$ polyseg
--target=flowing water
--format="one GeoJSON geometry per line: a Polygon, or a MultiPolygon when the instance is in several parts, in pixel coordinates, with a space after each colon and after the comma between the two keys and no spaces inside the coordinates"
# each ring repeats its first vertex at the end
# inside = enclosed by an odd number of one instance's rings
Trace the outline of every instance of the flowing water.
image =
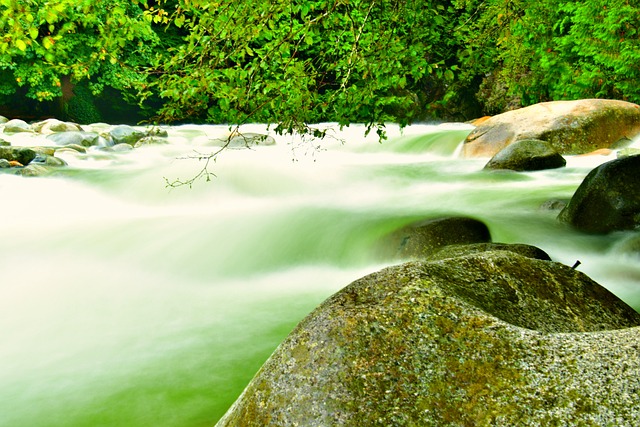
{"type": "MultiPolygon", "coordinates": [[[[228,131],[225,126],[182,126],[169,128],[170,144],[143,147],[120,154],[91,149],[87,154],[60,154],[70,165],[52,176],[27,178],[1,173],[0,296],[0,426],[23,427],[128,426],[213,426],[282,339],[314,307],[348,283],[389,263],[374,257],[375,242],[386,233],[414,220],[445,215],[470,215],[488,224],[494,241],[533,244],[547,251],[553,259],[570,265],[580,259],[580,269],[634,306],[640,309],[640,271],[638,259],[615,250],[629,232],[597,237],[580,234],[555,221],[556,212],[539,208],[548,199],[568,199],[590,169],[612,157],[569,157],[566,169],[529,173],[483,172],[487,159],[461,160],[455,151],[471,128],[453,125],[415,125],[400,131],[390,126],[388,140],[380,143],[357,126],[335,131],[322,141],[275,135],[277,145],[225,151],[209,168],[217,177],[196,181],[192,187],[166,188],[165,179],[187,179],[197,174],[204,163],[189,157],[215,150],[210,141],[228,131]]],[[[43,145],[42,136],[16,134],[2,137],[17,145],[43,145]]],[[[264,127],[253,126],[244,131],[269,132],[264,127]]]]}

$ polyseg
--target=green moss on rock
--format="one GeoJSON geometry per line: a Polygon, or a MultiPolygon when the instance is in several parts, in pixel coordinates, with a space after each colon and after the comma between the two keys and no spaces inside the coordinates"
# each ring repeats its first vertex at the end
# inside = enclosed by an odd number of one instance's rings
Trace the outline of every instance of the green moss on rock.
{"type": "Polygon", "coordinates": [[[623,329],[640,325],[640,315],[585,275],[561,264],[525,257],[509,251],[489,251],[435,261],[410,263],[383,270],[358,280],[334,295],[303,320],[270,358],[218,426],[420,426],[605,425],[637,425],[640,420],[640,367],[637,348],[640,342],[636,328],[623,329]]]}

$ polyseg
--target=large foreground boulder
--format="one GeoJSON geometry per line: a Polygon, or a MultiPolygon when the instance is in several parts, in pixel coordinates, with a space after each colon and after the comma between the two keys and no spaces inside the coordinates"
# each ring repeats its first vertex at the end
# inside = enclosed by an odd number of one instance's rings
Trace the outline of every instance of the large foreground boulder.
{"type": "Polygon", "coordinates": [[[594,99],[573,101],[558,101],[542,103],[497,115],[482,122],[470,133],[464,142],[462,152],[463,157],[491,157],[513,142],[525,139],[540,139],[548,142],[561,154],[578,154],[587,153],[602,148],[608,148],[623,138],[631,139],[640,133],[640,106],[622,101],[594,99]]]}
{"type": "Polygon", "coordinates": [[[629,156],[607,162],[593,169],[585,178],[572,197],[569,203],[560,213],[558,218],[563,221],[584,232],[602,234],[618,230],[629,230],[640,226],[640,174],[640,156],[629,156]]]}
{"type": "Polygon", "coordinates": [[[301,322],[269,359],[220,422],[217,426],[453,426],[640,425],[640,329],[620,329],[640,325],[639,314],[579,271],[557,263],[525,257],[507,251],[488,251],[435,261],[410,263],[383,270],[358,280],[331,297],[301,322]]]}

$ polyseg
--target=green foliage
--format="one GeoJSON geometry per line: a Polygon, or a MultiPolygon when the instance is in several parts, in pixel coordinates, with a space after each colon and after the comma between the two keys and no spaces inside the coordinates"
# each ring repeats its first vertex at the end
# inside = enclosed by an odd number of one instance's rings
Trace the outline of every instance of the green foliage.
{"type": "Polygon", "coordinates": [[[185,42],[158,63],[159,77],[154,87],[167,102],[160,113],[164,120],[204,120],[220,123],[242,123],[248,121],[279,123],[278,131],[306,130],[306,122],[335,121],[342,125],[362,121],[372,127],[391,120],[405,124],[419,117],[422,104],[419,98],[429,87],[442,86],[454,79],[456,68],[445,65],[452,56],[448,37],[453,25],[447,18],[447,1],[344,0],[284,1],[240,0],[212,2],[181,0],[170,13],[161,8],[152,16],[154,21],[172,23],[188,31],[185,42]]]}
{"type": "Polygon", "coordinates": [[[94,92],[99,93],[105,85],[120,89],[128,89],[145,78],[137,70],[151,61],[151,47],[157,38],[149,23],[144,17],[139,1],[111,0],[58,0],[52,1],[0,0],[0,27],[5,35],[0,41],[0,70],[4,77],[0,92],[5,95],[15,93],[18,87],[27,87],[26,96],[40,101],[51,100],[62,95],[62,76],[70,76],[73,82],[87,80],[94,92]]]}
{"type": "Polygon", "coordinates": [[[623,99],[638,103],[640,74],[640,7],[627,0],[589,0],[578,2],[563,0],[542,0],[533,4],[522,0],[218,0],[133,0],[0,0],[0,101],[18,95],[43,102],[70,96],[68,82],[88,88],[95,97],[115,90],[131,104],[146,102],[159,110],[157,120],[241,124],[249,121],[275,123],[278,131],[315,132],[307,124],[330,120],[343,125],[359,121],[382,134],[385,121],[404,123],[433,118],[468,119],[542,101],[594,97],[623,99]]]}
{"type": "MultiPolygon", "coordinates": [[[[609,98],[640,102],[640,94],[637,89],[640,78],[640,68],[636,66],[640,58],[640,40],[637,35],[640,24],[640,7],[626,0],[605,1],[601,0],[591,0],[582,2],[547,0],[537,3],[517,6],[517,19],[510,19],[508,32],[501,42],[496,56],[499,66],[496,80],[508,88],[508,93],[519,98],[524,105],[551,100],[587,98],[609,98]]],[[[503,3],[497,0],[493,3],[497,5],[503,3]]]]}

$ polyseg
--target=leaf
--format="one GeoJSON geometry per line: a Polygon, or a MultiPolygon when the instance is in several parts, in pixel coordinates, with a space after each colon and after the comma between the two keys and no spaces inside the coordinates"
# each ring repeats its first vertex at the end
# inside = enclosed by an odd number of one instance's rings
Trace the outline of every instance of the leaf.
{"type": "Polygon", "coordinates": [[[15,46],[21,51],[26,51],[27,46],[25,42],[22,40],[20,39],[15,42],[15,46]]]}
{"type": "Polygon", "coordinates": [[[179,28],[180,28],[184,25],[185,21],[185,17],[184,15],[180,15],[174,20],[174,24],[179,28]]]}
{"type": "Polygon", "coordinates": [[[39,32],[37,28],[31,27],[29,30],[29,33],[30,37],[34,40],[38,38],[39,32]]]}

